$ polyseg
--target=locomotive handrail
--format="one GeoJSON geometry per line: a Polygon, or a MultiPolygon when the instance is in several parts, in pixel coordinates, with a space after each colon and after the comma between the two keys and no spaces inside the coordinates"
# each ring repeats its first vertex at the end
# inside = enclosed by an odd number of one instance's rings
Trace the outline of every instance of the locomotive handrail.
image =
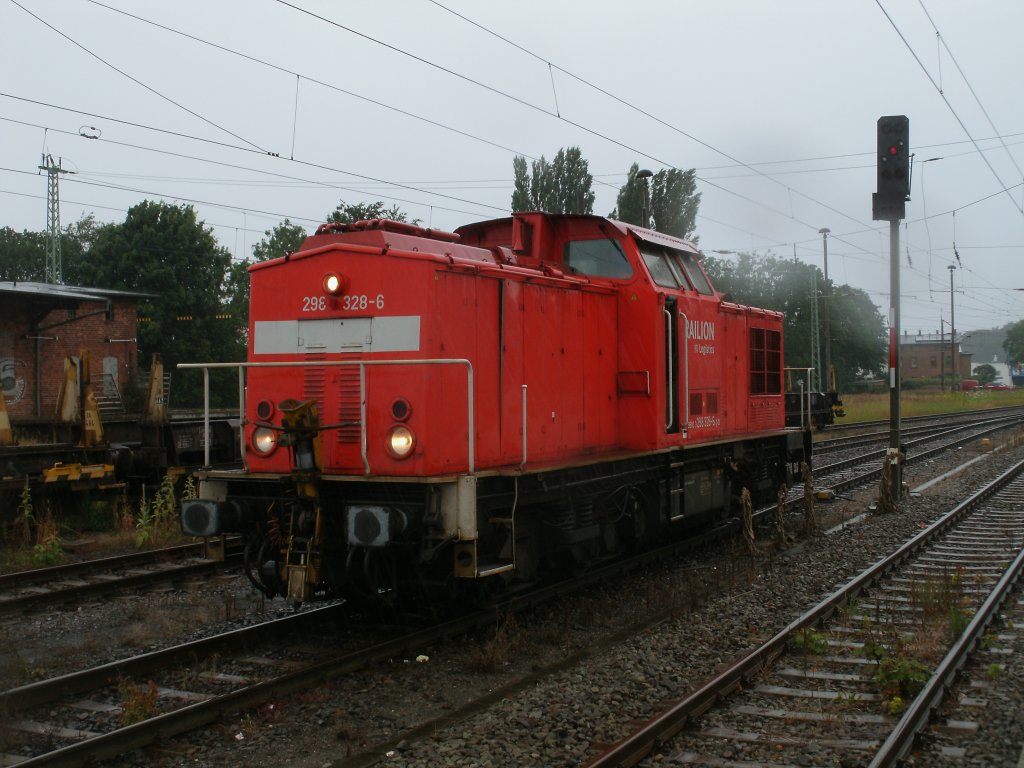
{"type": "Polygon", "coordinates": [[[667,422],[665,426],[666,433],[670,430],[674,421],[676,420],[674,395],[675,383],[673,373],[672,349],[673,347],[673,331],[674,319],[669,309],[665,308],[663,312],[667,320],[666,325],[666,355],[667,387],[667,422]]]}
{"type": "Polygon", "coordinates": [[[813,390],[813,379],[815,371],[814,367],[784,367],[783,373],[792,371],[797,372],[803,372],[807,378],[807,386],[804,390],[803,380],[799,381],[801,390],[799,394],[800,412],[801,421],[800,423],[801,429],[811,426],[811,394],[813,390]]]}
{"type": "Polygon", "coordinates": [[[177,363],[178,369],[202,369],[204,378],[204,467],[210,467],[210,418],[209,373],[210,369],[238,368],[239,379],[240,452],[244,463],[245,455],[245,387],[244,370],[250,368],[321,367],[360,366],[360,446],[364,472],[369,475],[370,469],[367,454],[365,366],[406,365],[465,365],[467,370],[468,447],[468,471],[471,475],[475,470],[474,374],[471,361],[464,358],[429,358],[423,359],[309,361],[229,362],[215,363],[177,363]]]}
{"type": "Polygon", "coordinates": [[[522,460],[520,468],[525,468],[527,461],[527,384],[522,384],[522,431],[523,435],[522,440],[522,460]]]}
{"type": "Polygon", "coordinates": [[[683,319],[684,335],[683,333],[684,349],[684,415],[685,417],[682,426],[682,432],[684,439],[687,435],[689,426],[689,418],[690,414],[689,409],[690,402],[689,393],[689,324],[687,315],[681,311],[679,314],[683,319]]]}

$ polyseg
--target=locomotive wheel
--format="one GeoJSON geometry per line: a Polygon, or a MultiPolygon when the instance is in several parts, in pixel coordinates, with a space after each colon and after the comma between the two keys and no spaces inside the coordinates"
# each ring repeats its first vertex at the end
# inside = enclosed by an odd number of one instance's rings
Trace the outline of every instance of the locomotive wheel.
{"type": "Polygon", "coordinates": [[[370,601],[391,600],[397,595],[397,569],[394,559],[385,551],[367,547],[351,547],[346,558],[346,571],[352,587],[363,599],[370,601]]]}
{"type": "MultiPolygon", "coordinates": [[[[655,521],[651,520],[649,505],[646,498],[638,486],[630,486],[615,497],[613,502],[616,513],[615,523],[617,544],[621,540],[623,548],[633,551],[642,549],[651,538],[656,535],[655,521]]],[[[608,533],[604,533],[607,544],[608,533]]]]}
{"type": "Polygon", "coordinates": [[[271,598],[284,593],[284,583],[280,576],[280,549],[268,539],[254,537],[247,540],[244,555],[244,565],[246,576],[255,587],[262,593],[271,598]]]}

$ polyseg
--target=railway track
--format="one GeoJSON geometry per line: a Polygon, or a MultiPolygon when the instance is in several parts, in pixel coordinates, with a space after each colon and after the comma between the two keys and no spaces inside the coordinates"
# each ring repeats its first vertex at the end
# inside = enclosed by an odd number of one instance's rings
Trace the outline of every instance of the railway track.
{"type": "MultiPolygon", "coordinates": [[[[1024,412],[993,419],[984,418],[903,442],[908,454],[905,463],[911,465],[933,458],[951,450],[955,450],[973,441],[982,439],[1005,429],[1014,427],[1024,423],[1024,412]]],[[[873,451],[857,450],[854,456],[835,460],[827,464],[816,464],[813,474],[815,488],[828,489],[836,493],[841,493],[880,478],[887,448],[880,448],[873,451]]],[[[803,503],[802,488],[792,488],[786,500],[787,510],[791,511],[799,508],[803,503]]],[[[764,515],[769,510],[762,510],[757,514],[764,515]]]]}
{"type": "MultiPolygon", "coordinates": [[[[0,713],[6,713],[0,731],[7,745],[0,755],[1,766],[79,766],[86,762],[107,759],[214,722],[225,715],[279,697],[311,688],[395,656],[414,656],[443,641],[493,627],[496,613],[514,613],[549,603],[561,597],[621,577],[623,573],[670,557],[682,547],[694,548],[700,545],[692,541],[615,562],[556,584],[509,597],[472,614],[422,628],[397,633],[356,627],[360,633],[346,631],[344,605],[329,604],[286,617],[0,692],[0,713]]],[[[511,694],[524,683],[517,681],[491,695],[511,694]]],[[[480,705],[477,701],[451,717],[465,716],[480,705]]],[[[627,636],[641,630],[636,625],[623,632],[627,636]]],[[[427,724],[421,730],[426,733],[437,724],[427,724]]]]}
{"type": "MultiPolygon", "coordinates": [[[[1005,419],[1011,423],[1017,418],[1024,418],[1024,409],[1001,409],[994,411],[976,411],[951,414],[941,419],[926,416],[924,421],[901,424],[901,439],[925,437],[959,426],[971,426],[987,421],[998,422],[1005,419]]],[[[886,445],[890,437],[889,429],[867,433],[846,435],[842,437],[814,440],[814,453],[817,458],[835,452],[842,452],[863,446],[886,445]]]]}
{"type": "MultiPolygon", "coordinates": [[[[901,426],[910,429],[915,429],[919,427],[938,424],[948,424],[963,417],[969,417],[973,414],[985,414],[993,416],[1003,414],[1009,415],[1023,413],[1024,409],[1019,406],[1004,406],[1006,407],[969,411],[961,411],[947,414],[918,416],[909,417],[905,416],[901,418],[901,426]]],[[[889,420],[877,420],[851,423],[835,424],[831,425],[820,434],[825,434],[851,432],[860,432],[864,430],[877,430],[874,434],[880,437],[888,434],[889,420]]],[[[871,434],[864,434],[865,438],[871,434]]],[[[827,443],[829,440],[821,440],[827,443]]]]}
{"type": "MultiPolygon", "coordinates": [[[[214,721],[225,713],[250,707],[270,697],[309,687],[379,660],[428,646],[433,642],[470,631],[474,625],[493,625],[494,613],[489,611],[458,623],[392,638],[367,649],[356,649],[325,660],[322,648],[336,645],[336,636],[328,643],[290,642],[285,665],[280,664],[281,635],[269,626],[249,633],[234,634],[167,651],[171,656],[150,654],[6,692],[0,698],[0,711],[15,712],[19,727],[12,729],[23,754],[8,752],[6,760],[22,760],[24,765],[79,765],[86,757],[99,759],[122,753],[168,735],[188,731],[214,721]],[[126,709],[139,709],[139,702],[154,706],[160,714],[127,727],[120,722],[126,709]],[[160,681],[148,670],[161,668],[166,673],[175,664],[181,665],[160,681]],[[237,662],[230,660],[226,647],[245,649],[237,662]],[[277,649],[262,653],[260,644],[277,649]],[[169,661],[176,654],[178,662],[169,661]]],[[[698,549],[718,534],[713,532],[673,549],[646,554],[642,559],[590,572],[569,588],[578,589],[598,581],[613,579],[617,573],[637,567],[640,562],[674,557],[680,549],[698,549]]],[[[325,622],[325,614],[311,614],[314,625],[325,622]]],[[[544,594],[537,594],[523,600],[544,602],[544,594]]]]}
{"type": "Polygon", "coordinates": [[[177,546],[90,560],[44,568],[0,574],[0,616],[83,602],[121,591],[143,589],[154,585],[202,576],[223,568],[223,563],[202,558],[203,544],[186,544],[177,546]]]}
{"type": "MultiPolygon", "coordinates": [[[[659,763],[720,766],[812,764],[818,766],[893,766],[907,754],[971,654],[976,652],[1005,602],[1010,598],[1024,568],[1024,465],[1023,461],[963,502],[891,555],[838,589],[760,646],[733,663],[687,697],[587,764],[589,768],[646,764],[645,759],[657,750],[659,763]]],[[[961,748],[947,743],[947,751],[961,748]]],[[[945,732],[956,734],[956,724],[945,732]]]]}

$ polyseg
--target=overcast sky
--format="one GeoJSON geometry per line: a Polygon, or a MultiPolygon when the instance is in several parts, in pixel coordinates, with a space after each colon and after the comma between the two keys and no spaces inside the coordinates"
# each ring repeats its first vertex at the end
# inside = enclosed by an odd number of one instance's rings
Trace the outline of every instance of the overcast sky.
{"type": "Polygon", "coordinates": [[[912,197],[901,236],[903,330],[935,331],[950,316],[949,266],[953,264],[957,330],[993,327],[1024,319],[1024,253],[1024,62],[1021,57],[1022,0],[689,0],[472,2],[468,0],[159,2],[147,0],[0,0],[0,226],[39,231],[46,227],[46,179],[36,170],[45,152],[73,173],[61,178],[61,225],[92,212],[99,221],[122,221],[128,208],[146,198],[191,203],[237,259],[251,255],[252,245],[285,217],[312,229],[342,200],[396,204],[428,226],[450,229],[471,221],[508,215],[514,155],[552,158],[561,147],[579,145],[595,178],[595,213],[609,214],[628,167],[696,169],[702,198],[696,231],[704,252],[753,251],[822,264],[822,227],[828,227],[829,277],[868,291],[885,315],[889,302],[889,224],[871,220],[871,194],[875,188],[875,125],[881,115],[907,114],[915,159],[912,197]]]}

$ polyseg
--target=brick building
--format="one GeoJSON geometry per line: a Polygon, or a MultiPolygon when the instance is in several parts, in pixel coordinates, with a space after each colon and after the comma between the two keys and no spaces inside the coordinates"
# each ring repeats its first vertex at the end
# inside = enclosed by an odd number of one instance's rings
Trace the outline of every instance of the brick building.
{"type": "Polygon", "coordinates": [[[137,302],[148,294],[40,283],[0,281],[0,384],[12,420],[49,420],[54,416],[66,357],[78,357],[81,350],[88,350],[91,364],[91,379],[96,395],[122,393],[130,371],[138,365],[137,326],[137,302]]]}
{"type": "Polygon", "coordinates": [[[954,369],[953,350],[948,334],[923,334],[919,332],[916,337],[904,332],[900,344],[901,380],[933,378],[937,380],[943,379],[957,381],[971,377],[972,363],[972,354],[961,351],[962,335],[957,334],[955,339],[956,375],[950,379],[954,369]]]}

